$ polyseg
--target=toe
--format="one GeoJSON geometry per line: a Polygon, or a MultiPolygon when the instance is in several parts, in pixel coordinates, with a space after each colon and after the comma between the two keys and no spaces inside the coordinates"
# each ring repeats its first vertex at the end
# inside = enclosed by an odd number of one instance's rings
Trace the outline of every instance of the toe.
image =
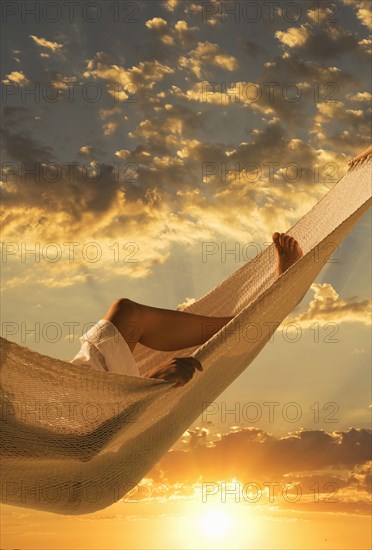
{"type": "Polygon", "coordinates": [[[279,237],[279,233],[278,232],[274,232],[272,236],[272,238],[275,243],[277,242],[279,237]]]}
{"type": "Polygon", "coordinates": [[[303,253],[301,248],[298,242],[299,241],[295,241],[295,249],[300,256],[302,256],[303,253]]]}
{"type": "Polygon", "coordinates": [[[291,252],[293,252],[295,248],[295,242],[296,242],[294,238],[295,237],[290,237],[289,244],[290,245],[288,245],[291,252]]]}

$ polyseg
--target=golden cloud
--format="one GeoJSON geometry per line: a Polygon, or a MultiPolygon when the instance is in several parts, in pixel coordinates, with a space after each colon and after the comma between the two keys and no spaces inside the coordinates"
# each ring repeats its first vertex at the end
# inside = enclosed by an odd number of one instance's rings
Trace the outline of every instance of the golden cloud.
{"type": "Polygon", "coordinates": [[[276,31],[275,35],[281,42],[291,48],[292,48],[304,45],[308,39],[310,35],[308,28],[303,25],[299,27],[290,27],[286,32],[280,31],[276,31]]]}
{"type": "Polygon", "coordinates": [[[40,38],[34,35],[30,35],[30,36],[37,45],[41,47],[49,50],[54,53],[58,52],[63,46],[64,45],[57,42],[48,41],[48,40],[44,38],[40,38]]]}
{"type": "Polygon", "coordinates": [[[369,0],[342,0],[343,3],[350,6],[355,7],[356,11],[356,15],[362,25],[366,26],[367,28],[372,29],[372,19],[371,4],[369,0]]]}
{"type": "Polygon", "coordinates": [[[29,81],[22,71],[13,71],[5,77],[2,81],[5,84],[14,84],[12,83],[24,85],[28,83],[29,81]]]}
{"type": "Polygon", "coordinates": [[[305,326],[312,323],[314,320],[319,321],[339,323],[345,322],[354,323],[361,323],[367,326],[371,324],[371,314],[372,300],[358,300],[356,297],[348,299],[341,299],[338,294],[331,284],[325,283],[324,284],[312,283],[311,288],[314,292],[314,298],[309,304],[307,311],[294,317],[289,317],[287,321],[295,322],[305,326]]]}
{"type": "Polygon", "coordinates": [[[196,48],[190,52],[187,56],[181,56],[179,59],[179,65],[183,68],[187,69],[194,73],[198,78],[202,78],[204,74],[208,77],[209,71],[209,67],[214,66],[229,71],[233,71],[237,69],[239,65],[238,61],[234,56],[224,53],[219,45],[207,41],[205,42],[199,42],[196,48]]]}

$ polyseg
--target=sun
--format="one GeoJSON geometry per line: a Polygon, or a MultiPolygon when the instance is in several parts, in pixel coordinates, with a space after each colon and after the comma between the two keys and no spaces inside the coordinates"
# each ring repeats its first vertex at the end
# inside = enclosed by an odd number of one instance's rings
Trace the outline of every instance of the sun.
{"type": "Polygon", "coordinates": [[[216,538],[221,539],[221,537],[227,537],[231,534],[233,527],[233,520],[230,514],[225,510],[216,508],[202,513],[199,519],[199,524],[200,534],[203,534],[204,536],[216,538]]]}
{"type": "Polygon", "coordinates": [[[202,504],[191,500],[186,503],[185,510],[177,523],[178,530],[183,542],[187,538],[187,548],[201,550],[225,550],[228,548],[245,549],[249,547],[255,548],[256,536],[255,519],[252,515],[252,511],[239,503],[219,502],[219,501],[204,503],[202,504]]]}

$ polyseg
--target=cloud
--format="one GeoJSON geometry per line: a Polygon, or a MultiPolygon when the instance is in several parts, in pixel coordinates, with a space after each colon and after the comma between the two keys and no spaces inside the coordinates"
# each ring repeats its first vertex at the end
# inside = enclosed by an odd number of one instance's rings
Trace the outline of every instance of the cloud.
{"type": "Polygon", "coordinates": [[[172,86],[168,93],[170,97],[179,98],[189,102],[198,102],[202,104],[210,104],[218,106],[227,106],[233,109],[249,109],[251,113],[262,114],[270,119],[270,123],[274,123],[278,119],[294,128],[298,123],[306,121],[310,118],[310,114],[305,112],[305,104],[312,99],[314,92],[306,82],[293,83],[287,87],[286,83],[267,81],[263,83],[242,81],[229,83],[225,82],[211,82],[204,80],[194,84],[188,89],[184,91],[176,86],[172,86]]]}
{"type": "MultiPolygon", "coordinates": [[[[3,128],[2,133],[3,138],[6,148],[8,159],[12,161],[17,161],[16,169],[20,171],[21,166],[19,162],[20,154],[21,152],[22,162],[31,166],[29,167],[35,167],[38,162],[53,162],[54,158],[51,147],[44,144],[40,144],[36,139],[32,138],[29,132],[16,133],[10,132],[7,128],[3,128]]],[[[23,190],[19,189],[19,193],[21,194],[23,190]]],[[[6,194],[4,198],[6,201],[6,194]]]]}
{"type": "Polygon", "coordinates": [[[327,143],[327,146],[340,151],[349,151],[354,155],[358,154],[369,146],[371,141],[369,135],[367,134],[356,133],[355,131],[341,130],[343,131],[330,131],[326,132],[326,128],[319,127],[319,129],[311,132],[315,134],[319,142],[327,143]]]}
{"type": "Polygon", "coordinates": [[[255,58],[261,53],[267,52],[265,51],[267,50],[260,45],[258,43],[246,38],[240,38],[240,43],[242,47],[244,52],[250,57],[255,58]]]}
{"type": "Polygon", "coordinates": [[[114,97],[115,101],[125,101],[129,99],[135,100],[142,107],[148,104],[152,104],[154,100],[152,91],[155,85],[169,75],[175,73],[174,69],[157,61],[140,61],[137,66],[127,69],[115,64],[109,64],[107,56],[102,52],[97,52],[94,58],[88,61],[87,67],[82,76],[87,79],[99,79],[107,82],[107,91],[114,97]]]}
{"type": "Polygon", "coordinates": [[[307,311],[298,315],[299,316],[289,318],[291,322],[299,323],[304,325],[311,324],[312,321],[342,323],[342,322],[361,323],[367,325],[371,325],[371,314],[372,300],[359,300],[355,297],[347,299],[341,299],[336,291],[331,284],[325,283],[324,284],[312,283],[311,288],[314,292],[314,298],[309,304],[307,311]]]}
{"type": "Polygon", "coordinates": [[[371,5],[369,0],[342,0],[343,3],[352,7],[355,7],[356,13],[356,17],[359,19],[360,23],[370,29],[372,29],[372,18],[371,5]]]}
{"type": "Polygon", "coordinates": [[[189,28],[187,21],[181,20],[177,21],[175,25],[171,27],[168,24],[163,18],[156,17],[146,22],[146,27],[152,31],[153,36],[158,39],[164,44],[170,46],[174,46],[176,43],[178,48],[189,46],[195,41],[197,35],[198,27],[189,28]]]}
{"type": "Polygon", "coordinates": [[[308,9],[306,14],[308,18],[312,23],[323,24],[327,21],[328,18],[332,19],[334,13],[333,6],[321,6],[318,4],[315,9],[308,9]]]}
{"type": "MultiPolygon", "coordinates": [[[[352,85],[358,86],[358,80],[345,69],[341,69],[335,66],[324,64],[313,59],[308,60],[299,54],[297,50],[291,50],[280,57],[276,56],[270,61],[265,63],[262,72],[258,81],[262,91],[258,101],[252,102],[252,108],[277,118],[290,126],[291,132],[295,132],[298,127],[303,125],[311,127],[317,107],[323,104],[328,104],[338,99],[352,85]]],[[[326,138],[323,142],[326,149],[326,138]]]]}
{"type": "Polygon", "coordinates": [[[163,5],[163,7],[169,11],[173,11],[179,6],[180,2],[180,0],[165,0],[162,5],[163,5]]]}
{"type": "Polygon", "coordinates": [[[34,35],[29,35],[35,43],[38,46],[47,50],[48,50],[53,53],[57,53],[63,46],[64,45],[57,42],[48,41],[48,40],[44,38],[40,38],[34,35]]]}
{"type": "Polygon", "coordinates": [[[20,51],[22,50],[18,50],[12,49],[11,50],[12,55],[13,53],[14,59],[17,63],[21,63],[19,62],[21,61],[19,57],[16,57],[23,52],[20,51]]]}
{"type": "Polygon", "coordinates": [[[171,30],[168,26],[167,21],[163,19],[158,17],[154,17],[153,19],[146,22],[146,27],[151,30],[154,36],[159,39],[162,43],[170,46],[174,45],[174,39],[172,35],[171,30]]]}
{"type": "Polygon", "coordinates": [[[162,189],[167,189],[167,200],[176,204],[199,222],[200,226],[213,228],[216,234],[239,240],[246,238],[247,234],[265,234],[268,226],[275,222],[290,225],[295,211],[297,216],[307,211],[322,194],[322,186],[307,185],[312,183],[313,177],[310,167],[316,162],[341,161],[338,157],[326,151],[315,152],[305,141],[287,138],[284,128],[277,122],[269,125],[263,130],[253,131],[249,143],[243,142],[230,150],[222,144],[205,143],[193,137],[197,128],[202,128],[203,119],[188,108],[171,105],[168,109],[160,110],[157,117],[142,122],[133,135],[137,140],[138,146],[131,151],[127,149],[118,150],[116,154],[127,162],[138,164],[141,174],[140,188],[148,187],[152,181],[162,181],[162,189]],[[295,193],[289,193],[282,178],[286,177],[281,168],[294,160],[302,167],[301,185],[297,183],[295,193]],[[239,229],[231,213],[240,208],[242,200],[246,204],[245,212],[240,215],[239,229]],[[283,185],[272,186],[273,181],[281,181],[283,185]],[[278,167],[273,171],[269,167],[270,163],[278,167]],[[256,221],[252,225],[252,215],[256,221]],[[151,169],[148,163],[151,157],[151,169]]]}
{"type": "Polygon", "coordinates": [[[185,100],[198,102],[206,104],[227,105],[239,107],[246,106],[252,106],[253,103],[260,103],[259,97],[259,88],[257,83],[249,82],[236,82],[229,85],[226,83],[212,83],[206,80],[192,84],[192,87],[183,92],[178,86],[172,86],[169,92],[169,97],[180,98],[185,100]]]}
{"type": "Polygon", "coordinates": [[[223,21],[223,17],[221,15],[221,4],[220,0],[211,0],[206,3],[191,2],[184,2],[184,14],[191,18],[194,14],[198,14],[202,22],[206,25],[213,26],[217,25],[223,21]]]}
{"type": "MultiPolygon", "coordinates": [[[[113,242],[117,241],[117,234],[125,235],[126,242],[133,242],[136,247],[136,263],[124,265],[129,278],[143,278],[148,276],[153,266],[161,264],[168,259],[172,243],[191,242],[210,235],[197,228],[187,215],[170,216],[175,202],[179,201],[174,184],[177,174],[176,165],[180,160],[156,156],[152,160],[160,176],[154,179],[154,172],[144,149],[138,148],[132,152],[144,174],[137,182],[138,174],[128,170],[126,161],[117,167],[93,161],[86,165],[80,163],[71,171],[72,163],[56,164],[53,148],[41,143],[25,131],[17,130],[17,121],[33,119],[27,109],[6,107],[3,135],[4,148],[8,159],[15,162],[10,174],[3,174],[2,202],[6,212],[3,217],[3,236],[6,241],[18,242],[20,234],[25,235],[24,243],[39,243],[41,250],[51,242],[62,243],[69,241],[83,243],[94,241],[103,254],[97,263],[90,263],[82,257],[82,251],[78,250],[74,262],[70,263],[66,254],[55,265],[45,260],[33,265],[33,270],[28,271],[25,263],[21,274],[8,272],[6,288],[38,284],[48,287],[65,286],[86,281],[99,268],[101,281],[111,277],[117,268],[123,269],[123,265],[113,261],[113,242]],[[26,163],[29,170],[40,170],[40,178],[30,175],[25,179],[21,167],[26,163]],[[43,170],[49,170],[52,177],[59,169],[58,181],[45,177],[43,170]],[[165,170],[168,178],[161,178],[165,170]],[[27,220],[23,214],[27,207],[27,220]],[[40,273],[35,278],[35,269],[40,273]]],[[[22,261],[21,244],[16,255],[10,259],[6,267],[10,269],[10,262],[22,261]]],[[[155,139],[156,129],[155,123],[152,130],[148,125],[149,139],[155,139]]],[[[121,262],[131,250],[121,253],[121,262]]],[[[169,129],[173,125],[169,119],[169,129]]]]}
{"type": "Polygon", "coordinates": [[[216,67],[230,72],[236,70],[240,64],[234,56],[224,53],[219,45],[207,41],[205,42],[199,42],[196,48],[190,52],[187,56],[180,56],[179,61],[180,67],[189,70],[199,78],[205,76],[208,78],[211,74],[210,67],[216,67]]]}
{"type": "Polygon", "coordinates": [[[156,17],[151,20],[148,20],[146,23],[146,27],[157,30],[166,28],[167,26],[167,21],[161,18],[157,17],[156,17]]]}
{"type": "Polygon", "coordinates": [[[346,94],[346,98],[352,101],[364,103],[365,102],[369,104],[372,102],[372,95],[370,92],[366,91],[364,92],[350,93],[346,94]]]}
{"type": "Polygon", "coordinates": [[[345,86],[352,84],[358,85],[358,79],[350,73],[344,68],[342,69],[319,62],[316,58],[310,59],[305,59],[299,55],[298,51],[290,51],[281,56],[275,56],[272,60],[265,63],[263,72],[260,78],[261,83],[267,81],[271,78],[276,81],[283,84],[290,82],[301,82],[306,81],[310,84],[317,83],[321,86],[331,83],[335,83],[339,91],[343,90],[345,86]]]}
{"type": "Polygon", "coordinates": [[[112,121],[111,122],[107,122],[103,127],[104,132],[104,136],[108,136],[113,134],[116,130],[118,125],[116,122],[112,121]]]}
{"type": "Polygon", "coordinates": [[[342,101],[335,101],[327,103],[320,103],[317,105],[318,113],[315,120],[322,125],[332,120],[336,120],[341,124],[348,129],[352,128],[356,130],[361,130],[363,127],[366,132],[367,130],[369,122],[369,118],[367,115],[367,111],[363,111],[362,109],[348,109],[342,101]]]}
{"type": "MultiPolygon", "coordinates": [[[[4,219],[4,238],[15,240],[18,233],[27,231],[28,238],[42,242],[61,241],[63,227],[64,239],[96,240],[106,251],[104,257],[108,260],[111,253],[107,242],[118,234],[125,234],[128,240],[141,241],[141,261],[139,265],[132,265],[129,272],[131,277],[147,277],[153,265],[167,262],[172,245],[182,246],[222,237],[244,242],[248,236],[266,235],[274,222],[290,226],[301,214],[306,212],[327,189],[320,183],[314,187],[310,168],[315,162],[334,161],[340,162],[341,158],[329,151],[315,150],[307,143],[298,139],[290,139],[279,121],[272,121],[262,130],[252,130],[249,140],[234,145],[214,144],[194,137],[205,130],[209,115],[193,110],[186,105],[173,105],[166,95],[161,96],[150,118],[144,118],[129,134],[135,145],[116,149],[115,156],[119,163],[111,164],[92,161],[75,169],[72,180],[68,166],[62,167],[58,182],[29,179],[27,185],[22,184],[21,174],[8,177],[4,190],[4,203],[11,212],[4,219]],[[304,168],[301,185],[296,185],[295,192],[288,193],[281,168],[294,159],[304,168]],[[261,165],[262,172],[258,180],[254,168],[240,173],[240,168],[253,161],[261,165]],[[203,179],[203,167],[207,164],[217,167],[213,172],[203,179]],[[278,166],[272,180],[267,163],[276,163],[278,166]],[[226,165],[226,176],[222,177],[221,165],[226,165]],[[24,208],[27,208],[27,228],[24,219],[24,208]],[[86,172],[93,177],[97,176],[95,182],[86,177],[86,172]],[[240,210],[239,221],[234,213],[240,210]],[[246,208],[241,212],[242,200],[246,208]]],[[[5,108],[4,146],[6,154],[19,165],[26,161],[32,165],[55,162],[55,152],[49,145],[41,143],[27,131],[17,128],[17,122],[28,117],[32,120],[31,113],[25,109],[5,108]]],[[[107,124],[107,132],[115,131],[111,117],[119,116],[117,106],[99,110],[99,120],[107,124]]],[[[99,267],[102,271],[102,279],[111,275],[115,267],[107,260],[104,268],[101,263],[90,266],[91,271],[99,267]]],[[[88,155],[90,150],[77,150],[79,155],[88,155]]],[[[44,279],[51,282],[51,277],[44,272],[44,279]]],[[[71,279],[80,273],[71,273],[71,279]]]]}
{"type": "Polygon", "coordinates": [[[195,298],[191,298],[187,297],[183,302],[178,305],[176,309],[181,311],[183,310],[187,307],[192,304],[196,301],[195,298]]]}
{"type": "Polygon", "coordinates": [[[311,133],[315,134],[319,140],[327,141],[329,145],[343,150],[348,149],[352,151],[359,152],[364,148],[370,144],[370,118],[371,108],[357,109],[348,109],[342,101],[333,101],[325,103],[318,103],[317,108],[318,112],[314,118],[314,125],[311,133]],[[332,130],[335,121],[345,129],[338,131],[332,130]]]}
{"type": "MultiPolygon", "coordinates": [[[[358,86],[358,80],[346,70],[338,67],[317,62],[312,59],[306,60],[294,49],[281,56],[276,56],[264,63],[261,73],[256,81],[240,81],[231,77],[231,83],[227,80],[212,82],[204,77],[202,64],[191,56],[189,61],[190,67],[194,61],[196,73],[201,76],[201,81],[193,84],[187,89],[183,89],[179,86],[174,85],[164,94],[188,101],[240,108],[249,109],[259,117],[261,113],[266,117],[272,119],[276,118],[289,125],[292,133],[300,126],[311,124],[318,104],[327,101],[331,102],[340,97],[345,90],[350,90],[350,85],[358,86]]],[[[219,111],[215,111],[216,116],[221,116],[219,111]]]]}
{"type": "MultiPolygon", "coordinates": [[[[319,493],[329,494],[333,491],[336,495],[335,506],[345,510],[356,508],[355,501],[359,507],[359,513],[363,513],[369,500],[371,478],[369,468],[370,460],[371,430],[351,428],[345,431],[326,432],[322,430],[301,429],[282,436],[274,436],[256,428],[248,428],[231,431],[220,436],[219,440],[209,441],[207,431],[197,428],[186,441],[182,449],[169,451],[146,476],[153,498],[160,494],[171,497],[175,488],[186,496],[203,482],[220,486],[222,482],[232,489],[235,481],[242,486],[249,483],[264,490],[266,483],[271,483],[271,490],[277,489],[276,495],[281,494],[281,487],[286,486],[289,495],[298,494],[295,485],[299,486],[302,495],[314,496],[314,486],[318,487],[319,493]]],[[[301,502],[292,499],[291,506],[295,508],[303,506],[301,498],[301,502]]],[[[329,504],[324,509],[329,510],[329,504]]]]}
{"type": "Polygon", "coordinates": [[[284,44],[291,48],[302,46],[306,43],[310,35],[310,33],[307,27],[303,25],[299,27],[295,27],[289,28],[286,32],[278,31],[274,35],[284,44]]]}
{"type": "Polygon", "coordinates": [[[88,155],[87,156],[91,155],[92,151],[92,147],[90,146],[82,146],[79,151],[84,155],[88,155]]]}
{"type": "Polygon", "coordinates": [[[141,85],[145,85],[151,88],[156,84],[154,83],[161,81],[165,75],[174,73],[174,70],[156,61],[144,61],[133,67],[127,70],[122,67],[115,65],[108,65],[102,62],[102,58],[98,53],[96,57],[88,62],[87,70],[83,76],[87,78],[94,77],[114,82],[118,82],[124,85],[134,83],[141,85]]]}
{"type": "MultiPolygon", "coordinates": [[[[363,39],[358,42],[358,43],[360,50],[361,54],[362,53],[368,58],[367,56],[370,56],[372,53],[372,40],[370,39],[363,39]]],[[[359,59],[362,60],[362,59],[363,58],[359,59]]]]}
{"type": "MultiPolygon", "coordinates": [[[[58,88],[64,89],[74,82],[95,79],[103,81],[111,95],[96,111],[99,141],[114,148],[101,154],[106,159],[113,155],[123,168],[130,166],[132,170],[124,173],[124,181],[117,179],[113,162],[98,163],[96,142],[90,139],[74,145],[77,157],[88,162],[89,170],[101,172],[99,185],[84,180],[84,171],[77,171],[75,181],[70,182],[67,170],[62,171],[60,185],[44,182],[42,191],[35,181],[23,187],[20,177],[8,178],[4,198],[11,211],[6,218],[6,233],[13,236],[22,230],[36,238],[61,238],[60,228],[83,239],[88,238],[94,225],[95,239],[113,239],[123,232],[133,238],[147,235],[142,249],[149,252],[151,239],[162,244],[146,260],[132,270],[133,275],[146,277],[155,263],[166,262],[173,245],[195,244],[199,239],[224,237],[242,241],[249,235],[266,235],[273,222],[290,225],[311,207],[328,188],[322,181],[314,186],[311,165],[327,161],[341,163],[344,156],[331,150],[337,136],[341,147],[365,131],[367,118],[361,109],[342,103],[336,107],[317,107],[311,97],[314,81],[321,86],[333,82],[338,88],[339,95],[360,89],[358,79],[344,68],[306,58],[306,45],[319,31],[307,23],[295,31],[278,29],[284,51],[264,51],[258,38],[240,36],[240,48],[227,51],[225,42],[216,37],[215,43],[192,26],[197,18],[200,22],[200,4],[168,1],[161,5],[165,9],[143,23],[144,43],[126,67],[122,58],[99,51],[87,61],[85,70],[75,76],[68,76],[56,71],[47,73],[58,88]],[[245,90],[234,91],[234,82],[243,88],[251,82],[238,79],[235,71],[241,67],[240,58],[244,44],[246,53],[252,57],[264,52],[268,56],[257,79],[259,83],[278,81],[280,86],[273,102],[266,93],[256,104],[245,97],[245,90]],[[137,97],[134,112],[141,115],[139,122],[132,115],[127,133],[116,131],[124,115],[124,103],[112,105],[112,98],[126,100],[134,88],[137,97]],[[203,101],[201,86],[222,71],[226,71],[232,86],[227,83],[228,101],[221,100],[221,91],[218,87],[203,101]],[[298,82],[305,100],[297,103],[289,102],[282,96],[282,87],[289,82],[298,82]],[[294,185],[285,180],[285,166],[294,160],[304,168],[302,178],[294,185]],[[162,42],[167,61],[159,60],[153,38],[168,36],[175,40],[172,48],[162,42]],[[235,134],[229,128],[229,137],[214,131],[216,124],[229,124],[238,122],[235,134]],[[254,166],[240,173],[246,162],[257,163],[262,170],[258,179],[254,180],[254,166]],[[310,138],[299,137],[298,131],[309,128],[316,116],[315,129],[310,138]],[[280,163],[271,180],[267,163],[280,163]],[[204,175],[205,164],[216,167],[213,174],[204,175]],[[184,71],[176,71],[178,58],[184,71]],[[115,84],[123,88],[115,97],[115,84]],[[200,77],[202,82],[184,84],[200,77]],[[336,119],[344,128],[332,126],[336,119]],[[22,219],[27,208],[27,223],[22,219]],[[178,9],[187,11],[188,19],[178,9]],[[245,109],[240,117],[237,109],[245,109]],[[324,139],[324,147],[316,145],[324,139]]],[[[17,129],[8,110],[8,122],[4,134],[7,153],[15,162],[52,163],[59,156],[50,144],[40,139],[25,112],[18,111],[18,122],[23,115],[24,125],[17,129]]],[[[60,50],[63,45],[33,36],[34,43],[47,52],[60,50]]],[[[345,35],[332,35],[330,39],[334,43],[345,35]]]]}
{"type": "Polygon", "coordinates": [[[326,26],[312,28],[307,24],[296,27],[292,27],[284,31],[278,31],[274,34],[282,44],[290,49],[300,50],[304,54],[310,58],[320,60],[338,56],[358,50],[359,46],[359,42],[357,36],[351,32],[337,26],[326,26]]]}
{"type": "Polygon", "coordinates": [[[370,29],[372,29],[372,13],[370,7],[367,2],[363,2],[363,7],[359,7],[357,12],[357,16],[359,20],[360,20],[362,24],[370,29]]]}
{"type": "MultiPolygon", "coordinates": [[[[64,92],[69,89],[73,87],[73,85],[78,83],[78,77],[74,75],[70,76],[66,75],[59,71],[52,69],[44,69],[42,73],[42,77],[40,80],[40,85],[46,84],[53,87],[57,90],[64,92]]],[[[60,93],[59,98],[59,102],[64,94],[60,93]]],[[[74,93],[71,91],[71,97],[74,97],[74,93]]],[[[68,93],[66,93],[66,98],[68,97],[68,93]]]]}
{"type": "Polygon", "coordinates": [[[198,29],[197,27],[189,27],[187,21],[183,20],[179,20],[175,25],[175,40],[183,46],[188,46],[192,44],[196,40],[198,29]]]}
{"type": "Polygon", "coordinates": [[[12,71],[10,74],[6,75],[6,77],[1,81],[5,84],[19,84],[23,85],[28,83],[29,81],[22,71],[12,71]]]}

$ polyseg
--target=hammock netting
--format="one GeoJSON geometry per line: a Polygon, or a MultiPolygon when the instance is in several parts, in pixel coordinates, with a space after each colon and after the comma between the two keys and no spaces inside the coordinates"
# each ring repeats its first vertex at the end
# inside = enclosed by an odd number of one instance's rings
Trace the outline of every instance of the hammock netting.
{"type": "Polygon", "coordinates": [[[192,313],[215,316],[235,316],[232,320],[202,345],[177,352],[158,352],[138,345],[134,353],[141,375],[169,357],[193,355],[203,364],[203,372],[196,372],[192,380],[182,387],[174,388],[166,381],[101,372],[43,355],[1,337],[1,499],[3,503],[62,514],[84,514],[100,510],[118,501],[138,483],[202,413],[253,361],[283,321],[300,302],[329,258],[371,205],[371,155],[352,167],[305,216],[286,232],[297,239],[303,250],[303,257],[276,280],[273,244],[245,264],[201,298],[184,309],[192,313]]]}

